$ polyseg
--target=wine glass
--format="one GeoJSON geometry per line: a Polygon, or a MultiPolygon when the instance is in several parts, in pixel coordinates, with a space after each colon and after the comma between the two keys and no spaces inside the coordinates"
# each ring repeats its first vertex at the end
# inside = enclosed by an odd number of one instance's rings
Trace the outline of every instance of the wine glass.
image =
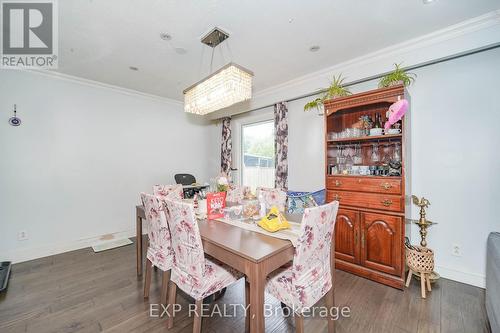
{"type": "Polygon", "coordinates": [[[362,164],[361,145],[360,144],[356,144],[355,146],[354,161],[354,165],[355,163],[357,165],[362,164]]]}
{"type": "Polygon", "coordinates": [[[390,145],[389,143],[386,143],[383,148],[382,153],[382,163],[384,164],[388,164],[390,160],[390,155],[389,151],[390,145]]]}
{"type": "Polygon", "coordinates": [[[342,152],[342,147],[341,145],[337,145],[336,148],[336,160],[337,164],[341,164],[342,152]]]}
{"type": "Polygon", "coordinates": [[[233,212],[236,220],[240,220],[241,219],[241,215],[243,210],[243,205],[237,205],[232,207],[233,208],[233,212]]]}
{"type": "Polygon", "coordinates": [[[372,147],[371,160],[371,161],[375,163],[375,164],[380,161],[380,158],[378,150],[379,149],[378,144],[379,143],[373,143],[372,147]]]}
{"type": "Polygon", "coordinates": [[[401,161],[401,155],[400,144],[398,142],[394,144],[393,160],[399,162],[401,161]]]}
{"type": "Polygon", "coordinates": [[[350,147],[349,146],[346,150],[346,156],[345,163],[347,171],[350,173],[352,166],[354,163],[352,156],[353,154],[353,149],[350,147]]]}

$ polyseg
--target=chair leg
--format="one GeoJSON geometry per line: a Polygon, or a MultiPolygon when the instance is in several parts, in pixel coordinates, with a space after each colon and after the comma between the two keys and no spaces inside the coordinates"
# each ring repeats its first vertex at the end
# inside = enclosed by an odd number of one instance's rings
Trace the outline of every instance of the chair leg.
{"type": "Polygon", "coordinates": [[[245,304],[247,308],[246,307],[245,320],[245,332],[249,332],[250,330],[250,306],[249,308],[250,302],[250,286],[249,282],[245,280],[245,304]]]}
{"type": "Polygon", "coordinates": [[[407,278],[406,283],[406,287],[409,287],[412,277],[413,273],[411,269],[409,269],[407,278]]]}
{"type": "Polygon", "coordinates": [[[202,300],[197,300],[195,303],[195,315],[193,325],[193,333],[199,333],[201,332],[202,314],[202,308],[203,300],[201,299],[202,300]]]}
{"type": "Polygon", "coordinates": [[[430,274],[426,274],[427,289],[428,291],[432,291],[431,287],[430,278],[430,274]]]}
{"type": "Polygon", "coordinates": [[[167,305],[170,313],[168,313],[167,324],[167,328],[170,329],[173,327],[173,323],[174,317],[173,308],[176,301],[176,288],[177,288],[176,284],[172,281],[169,282],[168,299],[168,303],[167,305]]]}
{"type": "Polygon", "coordinates": [[[328,310],[328,318],[327,316],[328,324],[328,333],[334,333],[335,331],[335,320],[333,316],[332,315],[332,309],[335,305],[334,294],[334,287],[332,286],[331,288],[325,296],[325,300],[326,306],[328,310]]]}
{"type": "Polygon", "coordinates": [[[295,319],[296,333],[303,333],[304,331],[304,317],[301,315],[297,313],[294,314],[295,319]]]}
{"type": "Polygon", "coordinates": [[[144,297],[145,299],[149,298],[149,296],[151,281],[152,262],[148,259],[146,261],[146,270],[144,279],[144,297]]]}
{"type": "Polygon", "coordinates": [[[160,303],[166,305],[167,303],[168,285],[169,285],[171,270],[167,270],[167,271],[162,272],[162,287],[161,292],[160,303]]]}
{"type": "Polygon", "coordinates": [[[421,294],[422,298],[426,298],[426,294],[425,277],[425,273],[420,273],[421,287],[421,294]]]}

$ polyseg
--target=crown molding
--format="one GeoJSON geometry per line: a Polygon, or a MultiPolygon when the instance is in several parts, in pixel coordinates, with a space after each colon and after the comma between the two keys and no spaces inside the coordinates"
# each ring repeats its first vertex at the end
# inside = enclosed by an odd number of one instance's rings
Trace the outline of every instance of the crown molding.
{"type": "Polygon", "coordinates": [[[296,78],[262,90],[255,91],[251,100],[244,106],[230,107],[220,110],[208,115],[211,120],[261,109],[280,101],[284,101],[312,94],[321,91],[319,87],[327,85],[332,75],[341,73],[349,77],[346,84],[385,73],[394,62],[404,62],[405,67],[416,65],[451,56],[500,42],[500,9],[485,14],[409,40],[352,59],[296,78]]]}
{"type": "Polygon", "coordinates": [[[74,83],[88,86],[96,88],[101,88],[109,90],[130,96],[138,97],[148,99],[154,101],[171,105],[177,107],[183,107],[183,102],[176,100],[160,96],[139,91],[114,85],[66,74],[60,72],[47,70],[29,69],[13,69],[15,70],[19,70],[52,78],[60,80],[68,81],[74,83]]]}
{"type": "Polygon", "coordinates": [[[500,24],[500,10],[496,10],[491,12],[459,23],[416,38],[378,50],[356,58],[304,75],[272,87],[255,92],[254,97],[257,99],[276,92],[302,83],[311,79],[315,79],[319,77],[330,77],[332,72],[341,72],[383,59],[390,58],[403,54],[421,49],[427,46],[438,44],[453,39],[500,24]]]}

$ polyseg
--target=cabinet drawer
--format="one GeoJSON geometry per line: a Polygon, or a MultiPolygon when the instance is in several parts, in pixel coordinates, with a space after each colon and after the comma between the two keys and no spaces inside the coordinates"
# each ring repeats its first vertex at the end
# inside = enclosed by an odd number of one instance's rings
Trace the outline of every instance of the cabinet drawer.
{"type": "Polygon", "coordinates": [[[365,192],[369,192],[393,194],[401,194],[401,178],[392,178],[386,177],[382,178],[370,178],[361,176],[359,177],[334,177],[328,177],[326,183],[327,189],[334,190],[345,190],[365,192]]]}
{"type": "Polygon", "coordinates": [[[340,205],[344,205],[364,208],[377,209],[398,212],[402,211],[404,207],[401,196],[369,193],[327,190],[327,202],[338,200],[340,205]]]}

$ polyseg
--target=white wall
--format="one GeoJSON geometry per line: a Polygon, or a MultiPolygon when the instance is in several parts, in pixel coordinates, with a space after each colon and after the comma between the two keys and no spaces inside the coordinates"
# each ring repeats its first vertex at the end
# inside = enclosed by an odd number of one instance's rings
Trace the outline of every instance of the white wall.
{"type": "Polygon", "coordinates": [[[486,242],[489,231],[500,231],[500,221],[496,205],[500,202],[500,157],[498,153],[500,145],[500,107],[498,103],[498,79],[500,75],[500,49],[487,52],[426,68],[417,71],[418,77],[416,84],[410,91],[412,98],[412,187],[414,193],[428,197],[432,204],[429,210],[429,218],[439,223],[431,228],[429,234],[429,242],[436,251],[437,261],[441,273],[467,283],[484,286],[486,242]],[[451,255],[453,244],[459,245],[462,253],[461,258],[451,255]]]}
{"type": "Polygon", "coordinates": [[[173,183],[173,174],[180,172],[192,173],[201,181],[206,181],[218,171],[219,157],[219,146],[215,144],[219,128],[199,118],[185,114],[180,103],[126,93],[120,90],[88,85],[69,80],[63,80],[29,72],[0,70],[0,259],[19,261],[86,246],[99,236],[110,233],[129,235],[134,233],[135,223],[134,205],[139,202],[139,191],[150,191],[154,183],[173,183]],[[13,103],[18,105],[18,116],[24,121],[20,127],[10,127],[6,121],[11,116],[13,103]],[[17,235],[20,230],[27,231],[29,240],[17,241],[17,235]]]}
{"type": "MultiPolygon", "coordinates": [[[[445,277],[484,287],[486,239],[490,231],[500,231],[500,220],[496,207],[500,201],[500,157],[498,153],[500,145],[500,107],[498,103],[498,79],[500,75],[500,48],[490,51],[423,68],[414,71],[418,76],[415,84],[409,88],[411,99],[412,126],[411,187],[414,194],[428,198],[432,204],[428,211],[428,218],[439,223],[429,229],[429,245],[436,250],[437,271],[445,277]],[[461,258],[451,255],[453,244],[459,245],[462,252],[461,258]]],[[[314,112],[303,112],[303,106],[310,98],[289,102],[289,190],[310,191],[324,188],[324,120],[314,112]]],[[[377,88],[377,82],[369,82],[352,87],[353,93],[377,88]]],[[[421,240],[417,229],[413,227],[411,233],[413,243],[421,240]]],[[[254,113],[271,114],[273,109],[267,108],[254,113]]],[[[418,210],[413,209],[413,217],[418,218],[418,210]]]]}

